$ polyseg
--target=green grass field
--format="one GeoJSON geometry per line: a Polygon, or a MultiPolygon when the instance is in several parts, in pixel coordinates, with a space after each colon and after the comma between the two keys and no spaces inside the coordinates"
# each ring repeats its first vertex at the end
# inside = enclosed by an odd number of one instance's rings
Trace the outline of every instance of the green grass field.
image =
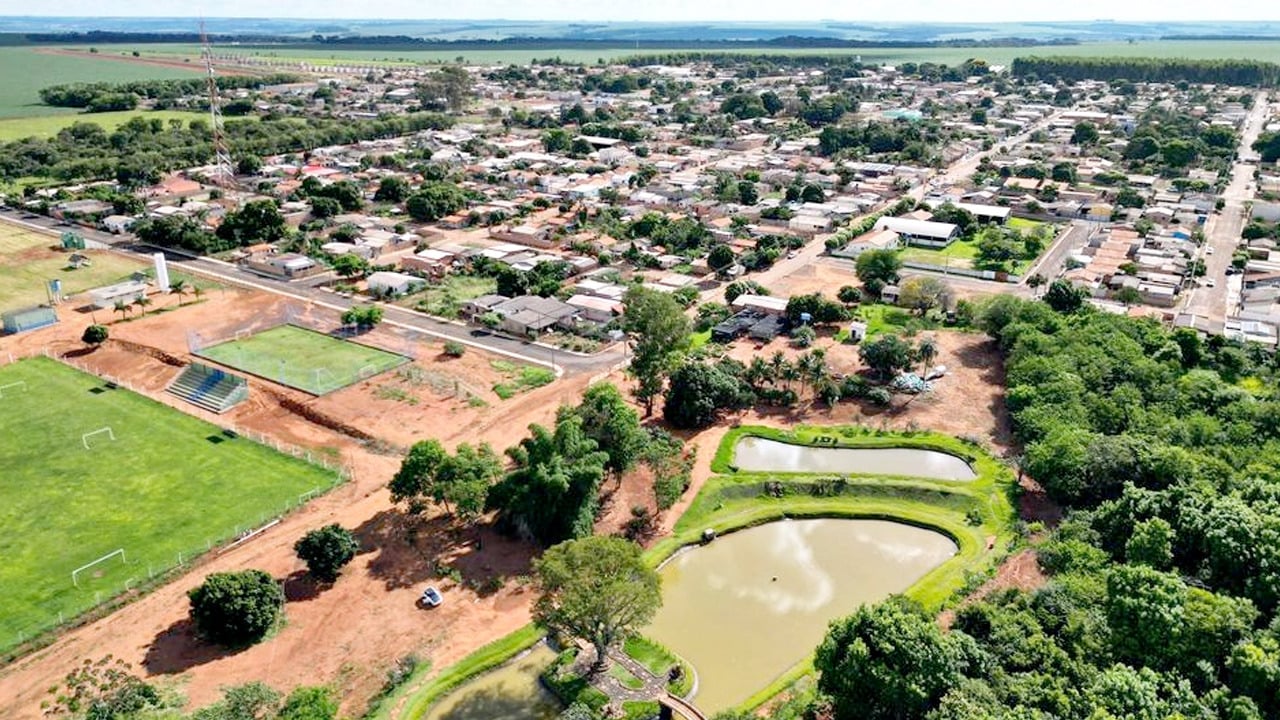
{"type": "Polygon", "coordinates": [[[57,244],[57,238],[51,235],[35,232],[13,224],[0,223],[0,299],[0,310],[12,310],[47,302],[46,284],[49,279],[58,278],[62,280],[63,294],[69,296],[124,280],[134,272],[146,271],[149,265],[133,258],[104,251],[78,251],[90,258],[91,266],[71,270],[66,262],[71,252],[48,249],[57,244]]]}
{"type": "MultiPolygon", "coordinates": [[[[954,64],[973,58],[985,59],[992,64],[1008,65],[1015,57],[1032,55],[1107,56],[1187,58],[1196,59],[1241,58],[1280,62],[1280,43],[1268,41],[1222,40],[1153,40],[1132,42],[1114,41],[1064,46],[970,48],[758,48],[734,50],[743,54],[786,55],[855,55],[870,63],[932,62],[954,64]]],[[[468,63],[527,63],[534,59],[557,57],[568,62],[594,63],[600,59],[610,61],[635,55],[707,51],[693,43],[687,48],[645,48],[642,40],[638,51],[635,46],[610,48],[466,49],[415,50],[411,49],[353,49],[337,50],[317,45],[271,46],[238,46],[230,50],[240,54],[284,58],[316,64],[338,64],[348,60],[395,64],[452,62],[460,57],[468,63]]],[[[199,47],[188,44],[97,46],[102,53],[127,53],[137,50],[144,56],[198,58],[199,47]]]]}
{"type": "Polygon", "coordinates": [[[492,278],[458,274],[451,274],[425,287],[420,291],[400,300],[397,304],[440,317],[454,319],[458,318],[462,306],[465,302],[484,295],[497,293],[497,281],[492,278]]]}
{"type": "Polygon", "coordinates": [[[56,135],[59,131],[76,123],[90,123],[99,125],[109,133],[136,116],[148,119],[159,119],[164,121],[179,120],[185,125],[192,120],[207,119],[207,115],[200,113],[177,111],[162,111],[135,110],[119,112],[56,114],[37,116],[0,118],[0,143],[30,137],[48,138],[56,135]]]}
{"type": "Polygon", "coordinates": [[[0,118],[74,114],[76,110],[69,108],[56,108],[41,104],[38,91],[50,85],[78,82],[118,82],[155,79],[188,78],[198,75],[201,69],[198,65],[189,70],[100,58],[57,55],[40,52],[38,47],[0,47],[0,118]]]}
{"type": "Polygon", "coordinates": [[[215,426],[123,389],[108,389],[100,379],[43,357],[0,367],[0,421],[7,430],[0,434],[0,526],[5,528],[0,551],[0,649],[6,649],[63,619],[68,620],[129,587],[135,587],[177,563],[180,552],[185,560],[297,503],[300,494],[332,485],[336,475],[242,438],[228,438],[215,426]],[[124,549],[125,563],[117,557],[79,574],[77,587],[72,584],[71,571],[119,548],[124,549]],[[112,428],[114,442],[103,434],[92,437],[86,450],[81,435],[105,427],[112,428]]]}
{"type": "Polygon", "coordinates": [[[281,325],[239,340],[228,341],[201,350],[197,355],[236,369],[317,395],[331,392],[408,362],[404,356],[336,338],[292,325],[281,325]]]}

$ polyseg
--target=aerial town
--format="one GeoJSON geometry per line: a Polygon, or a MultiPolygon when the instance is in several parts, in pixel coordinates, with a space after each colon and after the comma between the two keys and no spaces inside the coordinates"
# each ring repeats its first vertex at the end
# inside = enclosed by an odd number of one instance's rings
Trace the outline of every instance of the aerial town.
{"type": "Polygon", "coordinates": [[[655,49],[583,59],[484,60],[386,61],[368,53],[260,50],[203,34],[188,44],[50,42],[29,56],[174,75],[38,83],[51,131],[9,138],[0,106],[0,404],[4,555],[0,576],[0,718],[113,720],[752,718],[1266,718],[1280,715],[1279,397],[1280,309],[1280,66],[1261,60],[1084,57],[1038,46],[948,63],[837,52],[655,49]]]}

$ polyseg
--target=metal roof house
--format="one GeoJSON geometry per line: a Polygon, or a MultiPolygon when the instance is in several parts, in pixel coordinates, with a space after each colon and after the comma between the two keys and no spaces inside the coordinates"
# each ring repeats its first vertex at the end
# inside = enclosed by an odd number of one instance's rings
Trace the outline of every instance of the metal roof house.
{"type": "Polygon", "coordinates": [[[910,244],[932,247],[945,247],[955,240],[959,233],[958,226],[954,224],[904,218],[885,216],[879,219],[874,226],[874,230],[890,230],[896,233],[910,244]]]}

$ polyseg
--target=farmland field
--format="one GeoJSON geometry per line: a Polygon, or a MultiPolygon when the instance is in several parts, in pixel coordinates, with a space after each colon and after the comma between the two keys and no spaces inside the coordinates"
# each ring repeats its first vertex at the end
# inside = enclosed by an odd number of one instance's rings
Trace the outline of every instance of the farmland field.
{"type": "Polygon", "coordinates": [[[0,310],[10,310],[42,303],[48,299],[45,288],[48,280],[55,278],[62,279],[63,296],[69,296],[127,279],[133,272],[145,272],[150,265],[130,257],[100,250],[76,251],[87,256],[92,264],[73,270],[67,264],[71,251],[48,249],[57,245],[58,238],[6,223],[0,223],[0,277],[4,278],[0,285],[0,310]]]}
{"type": "Polygon", "coordinates": [[[74,616],[176,564],[180,552],[185,560],[297,503],[300,494],[332,485],[335,474],[242,438],[228,437],[215,426],[127,390],[107,388],[102,380],[42,357],[0,367],[0,423],[10,430],[0,434],[0,467],[6,468],[0,488],[0,524],[6,531],[0,544],[0,650],[74,616]],[[71,571],[119,548],[125,553],[79,573],[74,585],[71,571]],[[114,441],[104,432],[85,439],[84,433],[110,427],[114,441]]]}
{"type": "Polygon", "coordinates": [[[181,120],[185,126],[190,120],[207,119],[207,114],[195,112],[134,110],[128,111],[93,113],[59,113],[37,116],[0,118],[0,143],[30,137],[48,138],[56,135],[60,130],[79,122],[96,124],[111,132],[134,117],[142,117],[148,119],[159,119],[165,122],[172,120],[181,120]]]}
{"type": "Polygon", "coordinates": [[[241,339],[225,342],[202,349],[197,355],[239,370],[317,395],[333,391],[407,362],[406,357],[291,325],[282,325],[241,339]]]}
{"type": "Polygon", "coordinates": [[[50,85],[77,82],[119,82],[153,79],[188,78],[198,74],[199,68],[195,66],[190,70],[119,61],[41,53],[35,47],[0,47],[0,117],[26,117],[76,113],[72,108],[56,108],[41,104],[39,90],[50,85]]]}
{"type": "MultiPolygon", "coordinates": [[[[1015,57],[1033,55],[1103,56],[1141,56],[1196,59],[1241,58],[1280,62],[1280,43],[1272,41],[1232,40],[1146,40],[1131,43],[1118,41],[1058,46],[969,48],[934,47],[924,48],[788,48],[782,47],[740,48],[729,51],[745,54],[786,55],[857,55],[867,62],[887,63],[918,62],[958,63],[971,58],[985,59],[992,64],[1008,65],[1015,57]]],[[[451,62],[460,57],[471,63],[526,63],[536,58],[558,57],[566,61],[593,63],[599,59],[614,60],[638,54],[655,54],[719,50],[691,43],[688,48],[646,48],[642,41],[638,47],[579,48],[393,49],[332,49],[321,45],[261,46],[246,45],[220,49],[238,54],[306,61],[313,64],[339,63],[345,61],[375,61],[389,63],[432,63],[451,62]]],[[[140,51],[143,57],[195,58],[200,54],[196,45],[166,44],[158,45],[98,46],[101,52],[140,51]]]]}

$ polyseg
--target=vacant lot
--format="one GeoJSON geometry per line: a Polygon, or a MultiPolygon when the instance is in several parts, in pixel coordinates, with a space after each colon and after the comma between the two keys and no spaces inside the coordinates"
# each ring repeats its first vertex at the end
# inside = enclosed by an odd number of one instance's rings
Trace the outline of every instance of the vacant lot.
{"type": "Polygon", "coordinates": [[[197,65],[190,70],[99,59],[89,56],[81,57],[40,53],[36,47],[0,47],[0,117],[25,117],[75,113],[71,108],[55,108],[42,104],[39,97],[39,90],[50,85],[78,82],[119,82],[154,79],[187,78],[197,75],[200,69],[197,65]]]}
{"type": "Polygon", "coordinates": [[[475,298],[496,292],[497,282],[492,278],[463,275],[448,275],[436,283],[429,285],[424,289],[402,300],[398,304],[437,316],[453,319],[457,318],[464,303],[475,298]]]}
{"type": "Polygon", "coordinates": [[[65,297],[126,279],[132,273],[146,270],[149,266],[133,258],[105,251],[76,251],[90,258],[90,266],[73,269],[67,264],[72,251],[50,249],[57,245],[57,239],[50,235],[35,232],[12,224],[0,223],[0,299],[0,310],[11,310],[47,302],[47,281],[56,278],[62,280],[62,292],[65,297]]]}
{"type": "Polygon", "coordinates": [[[284,385],[319,395],[342,388],[405,363],[408,359],[399,355],[291,325],[281,325],[239,340],[234,340],[202,349],[198,354],[214,361],[284,385]]]}
{"type": "Polygon", "coordinates": [[[102,380],[42,357],[0,367],[0,423],[8,430],[0,435],[0,467],[5,468],[0,491],[0,556],[0,650],[77,614],[177,563],[180,552],[185,560],[297,503],[300,494],[332,485],[333,474],[241,438],[227,438],[217,427],[126,390],[107,388],[102,380]],[[125,552],[80,573],[73,585],[72,571],[119,548],[125,552]],[[115,440],[106,432],[84,435],[108,427],[115,440]]]}

